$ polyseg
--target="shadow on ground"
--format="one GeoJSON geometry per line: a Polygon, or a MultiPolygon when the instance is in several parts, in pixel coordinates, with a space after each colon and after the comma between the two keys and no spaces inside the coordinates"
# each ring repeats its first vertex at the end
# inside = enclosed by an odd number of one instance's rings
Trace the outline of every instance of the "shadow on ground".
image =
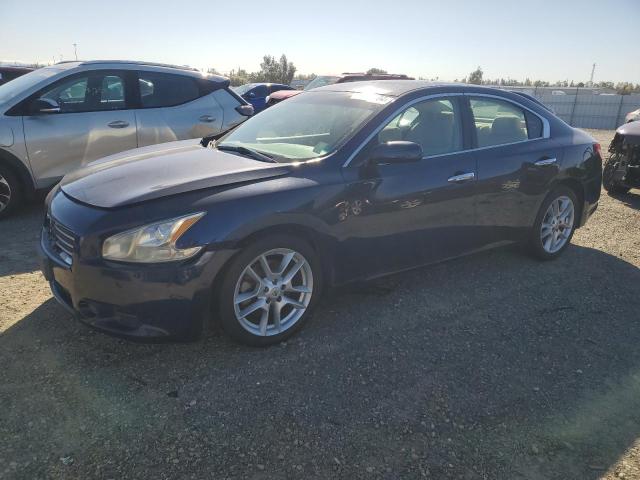
{"type": "Polygon", "coordinates": [[[640,296],[640,270],[620,259],[596,250],[573,245],[559,261],[538,264],[512,249],[491,252],[407,273],[326,297],[315,317],[300,334],[284,345],[262,350],[237,346],[221,336],[186,345],[140,345],[104,336],[78,325],[50,299],[0,337],[0,403],[3,409],[0,436],[6,442],[0,457],[6,475],[22,478],[203,478],[458,478],[597,479],[640,437],[640,296]]]}
{"type": "Polygon", "coordinates": [[[625,194],[608,194],[612,197],[619,201],[623,204],[633,209],[640,210],[640,194],[640,190],[632,190],[625,194]]]}
{"type": "Polygon", "coordinates": [[[0,220],[0,240],[3,246],[0,252],[0,277],[31,272],[38,269],[38,260],[36,254],[36,246],[39,238],[44,212],[43,203],[33,203],[8,218],[0,220]]]}

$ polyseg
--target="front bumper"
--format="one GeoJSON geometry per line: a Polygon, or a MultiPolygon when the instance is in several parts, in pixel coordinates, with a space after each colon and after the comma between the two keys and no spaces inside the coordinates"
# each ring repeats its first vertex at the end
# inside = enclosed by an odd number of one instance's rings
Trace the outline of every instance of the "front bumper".
{"type": "Polygon", "coordinates": [[[73,264],[69,265],[62,261],[51,245],[47,230],[43,230],[38,248],[42,271],[57,301],[83,323],[102,332],[139,341],[151,341],[174,340],[188,341],[198,339],[206,321],[210,320],[211,307],[210,302],[213,282],[225,262],[231,255],[232,251],[205,252],[196,259],[190,262],[143,265],[119,264],[102,260],[84,263],[81,258],[74,258],[73,264]]]}

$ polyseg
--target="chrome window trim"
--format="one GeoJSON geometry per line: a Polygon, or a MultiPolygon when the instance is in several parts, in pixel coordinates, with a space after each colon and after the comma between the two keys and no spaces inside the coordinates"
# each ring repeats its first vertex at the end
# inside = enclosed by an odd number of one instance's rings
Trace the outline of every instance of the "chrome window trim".
{"type": "Polygon", "coordinates": [[[514,104],[522,109],[526,110],[540,118],[543,124],[543,132],[541,137],[496,145],[459,150],[436,155],[424,156],[422,159],[435,158],[447,155],[453,155],[470,152],[478,150],[483,150],[505,146],[536,141],[550,138],[550,125],[548,119],[536,112],[518,102],[499,95],[479,93],[456,93],[449,93],[435,94],[423,96],[404,104],[387,117],[381,123],[354,151],[347,159],[341,168],[347,168],[354,157],[358,155],[362,149],[367,144],[387,126],[389,122],[402,112],[416,104],[424,101],[436,98],[465,96],[466,97],[484,97],[493,98],[514,104]]]}

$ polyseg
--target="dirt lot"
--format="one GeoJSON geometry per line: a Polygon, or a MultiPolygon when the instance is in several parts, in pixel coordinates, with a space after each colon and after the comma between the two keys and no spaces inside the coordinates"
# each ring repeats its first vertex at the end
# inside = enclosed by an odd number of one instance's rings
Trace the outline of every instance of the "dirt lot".
{"type": "MultiPolygon", "coordinates": [[[[221,336],[193,344],[137,345],[93,332],[75,322],[52,298],[38,269],[34,251],[43,209],[37,205],[0,225],[0,365],[0,478],[160,479],[165,478],[366,478],[559,479],[640,478],[640,191],[617,199],[604,195],[594,219],[574,236],[574,245],[555,263],[538,263],[510,247],[399,275],[326,297],[315,317],[303,332],[285,345],[262,350],[240,347],[221,336]]],[[[607,146],[612,132],[592,132],[607,146]]]]}

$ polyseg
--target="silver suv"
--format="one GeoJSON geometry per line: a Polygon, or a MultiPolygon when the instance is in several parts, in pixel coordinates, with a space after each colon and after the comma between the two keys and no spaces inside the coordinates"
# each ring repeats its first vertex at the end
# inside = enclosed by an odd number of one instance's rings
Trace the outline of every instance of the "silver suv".
{"type": "Polygon", "coordinates": [[[96,159],[126,150],[164,142],[208,136],[228,129],[240,123],[253,113],[252,107],[229,89],[229,81],[223,77],[204,75],[193,69],[157,64],[117,61],[86,61],[82,62],[65,62],[36,70],[0,86],[0,218],[7,215],[23,201],[39,190],[50,188],[66,173],[96,159]]]}

